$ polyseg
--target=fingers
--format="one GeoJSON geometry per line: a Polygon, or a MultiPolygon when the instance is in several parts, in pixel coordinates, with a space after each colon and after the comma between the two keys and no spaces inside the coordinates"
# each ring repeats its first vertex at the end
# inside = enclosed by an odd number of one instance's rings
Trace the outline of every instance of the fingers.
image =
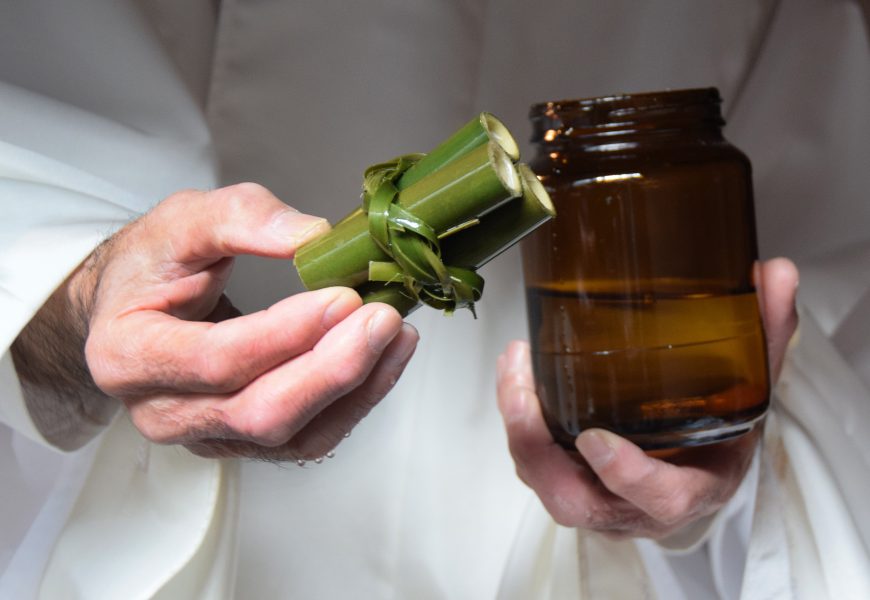
{"type": "Polygon", "coordinates": [[[581,433],[576,442],[578,450],[607,489],[635,506],[658,522],[666,526],[676,525],[713,512],[721,506],[737,488],[751,456],[754,440],[740,440],[740,444],[726,444],[695,449],[703,456],[695,456],[693,460],[684,459],[683,464],[677,465],[650,457],[629,441],[605,430],[591,429],[581,433]]]}
{"type": "Polygon", "coordinates": [[[262,186],[251,183],[243,183],[208,192],[190,191],[180,192],[164,200],[149,216],[149,225],[162,236],[171,230],[166,259],[182,264],[191,264],[196,270],[218,258],[246,254],[291,259],[299,246],[329,230],[327,220],[298,212],[284,204],[262,186]],[[173,226],[164,228],[156,227],[159,221],[173,226]]]}
{"type": "Polygon", "coordinates": [[[85,351],[93,379],[106,393],[124,400],[136,425],[147,438],[160,443],[184,443],[198,454],[259,445],[264,456],[290,451],[313,452],[336,443],[392,387],[413,352],[418,334],[411,328],[403,330],[401,317],[391,306],[373,304],[362,308],[358,294],[342,287],[296,295],[260,312],[242,317],[222,294],[235,255],[246,254],[292,259],[297,247],[330,229],[325,220],[300,213],[284,205],[262,186],[242,184],[210,192],[186,191],[174,195],[114,236],[110,254],[102,268],[85,351]],[[287,443],[304,429],[299,441],[287,443]],[[305,427],[325,411],[318,423],[305,427]]]}
{"type": "Polygon", "coordinates": [[[203,394],[164,394],[126,401],[133,421],[146,438],[158,443],[197,444],[203,440],[214,439],[236,442],[250,442],[261,446],[276,447],[286,443],[330,404],[358,387],[367,379],[387,347],[402,328],[401,316],[387,305],[372,304],[360,308],[333,328],[308,352],[265,373],[238,392],[223,395],[203,394]]]}
{"type": "Polygon", "coordinates": [[[582,460],[575,460],[553,441],[546,427],[534,389],[528,344],[514,341],[499,359],[498,398],[507,429],[509,445],[520,478],[534,490],[557,523],[609,533],[617,537],[632,536],[659,537],[694,519],[714,512],[734,493],[748,467],[757,439],[757,432],[721,444],[682,451],[670,462],[654,459],[627,440],[604,430],[588,430],[579,435],[576,444],[582,460]]]}
{"type": "Polygon", "coordinates": [[[775,258],[759,265],[757,279],[760,307],[767,337],[771,374],[774,381],[778,378],[787,346],[797,326],[798,319],[795,304],[795,299],[798,283],[798,270],[790,260],[783,258],[775,258]]]}
{"type": "Polygon", "coordinates": [[[382,304],[373,303],[360,308],[324,335],[310,351],[262,375],[223,406],[228,426],[246,439],[265,446],[279,446],[294,436],[317,415],[336,400],[356,389],[367,379],[387,347],[403,327],[401,317],[393,308],[382,304]]]}
{"type": "Polygon", "coordinates": [[[547,510],[559,524],[567,526],[614,530],[622,528],[642,516],[640,512],[632,508],[597,483],[595,476],[554,442],[546,427],[534,389],[528,343],[514,341],[498,361],[498,401],[506,426],[510,451],[515,462],[518,475],[539,497],[547,510]]]}
{"type": "MultiPolygon", "coordinates": [[[[265,461],[314,460],[325,456],[332,451],[387,393],[393,387],[413,354],[418,337],[415,329],[406,324],[386,349],[367,379],[357,388],[327,407],[313,418],[310,422],[283,444],[272,446],[266,446],[251,442],[235,439],[206,438],[198,442],[185,444],[189,451],[206,458],[233,457],[243,457],[265,461]]],[[[215,431],[225,431],[226,435],[232,436],[236,434],[219,423],[215,431]]]]}
{"type": "Polygon", "coordinates": [[[418,340],[418,334],[412,326],[405,323],[400,331],[388,346],[366,380],[358,387],[326,408],[298,433],[280,446],[263,446],[240,440],[211,438],[185,445],[189,450],[198,455],[210,458],[232,456],[239,456],[268,461],[309,460],[324,456],[338,445],[353,428],[393,387],[413,354],[418,340]]]}
{"type": "Polygon", "coordinates": [[[503,417],[508,434],[509,447],[517,466],[518,475],[529,484],[528,479],[546,476],[550,473],[539,474],[530,465],[551,461],[555,464],[569,466],[563,451],[554,442],[545,425],[535,391],[529,356],[529,345],[523,342],[513,341],[498,359],[498,378],[497,387],[498,405],[503,417]]]}
{"type": "Polygon", "coordinates": [[[281,202],[262,186],[246,183],[206,192],[190,190],[174,194],[155,207],[153,211],[124,228],[112,238],[111,254],[116,260],[107,260],[100,278],[100,307],[103,312],[118,313],[149,309],[162,311],[185,320],[202,320],[213,308],[229,276],[234,255],[246,254],[288,259],[293,257],[298,247],[329,230],[327,220],[298,212],[281,202]]]}
{"type": "Polygon", "coordinates": [[[327,288],[320,290],[291,296],[266,310],[217,323],[184,321],[155,310],[134,312],[109,322],[97,322],[87,344],[86,352],[94,380],[103,391],[116,397],[135,397],[181,389],[193,393],[226,393],[240,389],[265,371],[310,350],[328,330],[361,306],[359,295],[347,288],[327,288]]]}
{"type": "Polygon", "coordinates": [[[323,456],[338,445],[343,438],[348,434],[393,387],[413,355],[419,336],[415,328],[409,324],[405,324],[386,349],[366,380],[359,386],[327,407],[284,446],[283,459],[289,458],[309,460],[323,456]]]}

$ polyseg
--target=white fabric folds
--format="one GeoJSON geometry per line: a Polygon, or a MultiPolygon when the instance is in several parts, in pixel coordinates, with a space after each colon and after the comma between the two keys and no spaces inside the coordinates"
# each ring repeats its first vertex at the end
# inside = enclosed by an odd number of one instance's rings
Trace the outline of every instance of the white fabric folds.
{"type": "MultiPolygon", "coordinates": [[[[853,0],[755,0],[689,2],[469,0],[352,3],[222,0],[219,21],[169,45],[196,49],[182,59],[166,54],[158,28],[182,7],[146,20],[139,9],[158,10],[162,4],[129,0],[27,0],[0,8],[0,428],[0,478],[9,483],[0,496],[0,600],[265,598],[484,599],[718,598],[723,599],[870,599],[870,436],[870,336],[869,279],[870,52],[863,4],[853,0]],[[463,314],[447,320],[431,310],[412,315],[423,337],[416,355],[396,388],[339,448],[335,458],[304,467],[200,460],[182,449],[147,444],[123,416],[78,452],[62,454],[47,446],[28,416],[7,348],[44,301],[100,240],[177,189],[217,185],[209,128],[189,89],[201,92],[210,80],[208,115],[228,182],[245,179],[260,181],[300,210],[337,218],[356,204],[361,170],[368,164],[432,145],[480,109],[495,112],[523,139],[527,106],[542,100],[681,87],[718,86],[725,97],[726,136],[753,159],[760,243],[763,255],[795,257],[802,270],[800,335],[791,346],[759,457],[741,490],[718,516],[668,543],[618,541],[557,526],[515,475],[494,400],[494,360],[509,339],[526,336],[518,254],[510,251],[486,267],[487,287],[476,321],[463,314]],[[447,369],[463,384],[450,387],[441,374],[447,369]],[[178,64],[194,82],[190,89],[175,71],[178,64]]],[[[241,308],[256,310],[290,292],[292,267],[287,263],[240,260],[228,293],[241,308]]],[[[190,0],[191,14],[211,16],[217,3],[190,0]]]]}

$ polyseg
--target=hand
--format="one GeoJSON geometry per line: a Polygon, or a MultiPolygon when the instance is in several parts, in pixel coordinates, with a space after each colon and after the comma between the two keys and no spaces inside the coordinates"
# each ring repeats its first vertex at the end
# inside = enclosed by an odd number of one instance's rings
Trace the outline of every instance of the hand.
{"type": "Polygon", "coordinates": [[[67,295],[85,307],[89,329],[85,350],[87,365],[96,385],[107,395],[124,401],[134,425],[152,442],[182,445],[203,456],[243,456],[276,460],[317,458],[330,451],[391,388],[414,351],[418,335],[391,307],[381,304],[362,305],[359,296],[348,288],[332,288],[295,295],[257,313],[242,317],[222,294],[235,255],[244,254],[291,259],[297,247],[329,229],[327,221],[291,210],[259,185],[243,184],[209,192],[187,191],[173,195],[148,214],[121,230],[97,251],[68,283],[67,295]]]}
{"type": "MultiPolygon", "coordinates": [[[[663,537],[702,517],[712,514],[731,498],[745,475],[759,436],[758,429],[742,437],[719,444],[679,450],[666,461],[651,457],[634,444],[608,431],[593,429],[582,432],[575,443],[585,463],[574,459],[552,440],[543,419],[534,386],[528,344],[513,341],[498,362],[498,398],[518,476],[535,491],[548,511],[559,524],[604,532],[613,537],[663,537]]],[[[798,323],[794,303],[798,271],[787,259],[775,259],[756,266],[760,306],[767,336],[772,378],[778,377],[786,347],[798,323]]]]}

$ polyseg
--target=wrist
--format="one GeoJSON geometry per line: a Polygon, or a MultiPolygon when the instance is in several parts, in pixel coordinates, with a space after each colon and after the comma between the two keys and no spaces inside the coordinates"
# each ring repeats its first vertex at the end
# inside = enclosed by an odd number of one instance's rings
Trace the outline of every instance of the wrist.
{"type": "Polygon", "coordinates": [[[119,403],[105,394],[95,385],[85,360],[84,347],[88,334],[90,318],[100,274],[105,260],[105,242],[87,258],[53,293],[12,344],[11,353],[29,415],[40,434],[51,444],[63,450],[73,450],[85,444],[109,423],[117,410],[119,403]]]}

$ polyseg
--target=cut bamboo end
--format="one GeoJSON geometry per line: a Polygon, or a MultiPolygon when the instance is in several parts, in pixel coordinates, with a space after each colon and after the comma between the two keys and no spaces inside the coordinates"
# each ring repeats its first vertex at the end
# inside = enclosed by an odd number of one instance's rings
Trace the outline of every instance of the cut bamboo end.
{"type": "Polygon", "coordinates": [[[480,116],[481,124],[486,132],[489,134],[490,139],[500,146],[510,158],[515,162],[519,160],[520,154],[519,146],[514,137],[503,123],[492,114],[484,112],[480,116]]]}
{"type": "Polygon", "coordinates": [[[524,164],[519,164],[517,168],[523,187],[523,194],[532,198],[551,216],[555,216],[556,212],[555,207],[549,194],[541,182],[528,165],[524,164]]]}
{"type": "Polygon", "coordinates": [[[489,158],[496,175],[499,179],[504,187],[511,197],[516,197],[522,194],[522,184],[518,170],[518,166],[514,164],[514,160],[499,144],[493,143],[489,143],[488,148],[489,158]]]}

